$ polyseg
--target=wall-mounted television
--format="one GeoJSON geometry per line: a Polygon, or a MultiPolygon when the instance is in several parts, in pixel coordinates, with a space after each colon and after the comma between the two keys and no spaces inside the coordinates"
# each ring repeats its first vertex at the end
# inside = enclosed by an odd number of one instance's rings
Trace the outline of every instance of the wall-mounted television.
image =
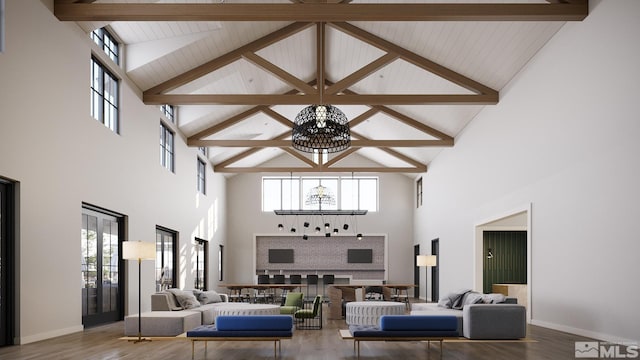
{"type": "Polygon", "coordinates": [[[348,249],[347,254],[347,263],[373,263],[372,249],[348,249]]]}
{"type": "Polygon", "coordinates": [[[294,249],[269,249],[268,255],[268,259],[269,263],[294,263],[294,249]]]}

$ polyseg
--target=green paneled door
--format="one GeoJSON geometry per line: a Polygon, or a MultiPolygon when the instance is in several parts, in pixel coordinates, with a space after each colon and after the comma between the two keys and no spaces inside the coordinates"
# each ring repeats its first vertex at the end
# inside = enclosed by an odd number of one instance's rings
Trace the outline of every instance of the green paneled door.
{"type": "Polygon", "coordinates": [[[492,292],[492,284],[506,283],[513,284],[527,284],[527,235],[526,231],[483,231],[483,289],[484,293],[488,293],[492,292]]]}

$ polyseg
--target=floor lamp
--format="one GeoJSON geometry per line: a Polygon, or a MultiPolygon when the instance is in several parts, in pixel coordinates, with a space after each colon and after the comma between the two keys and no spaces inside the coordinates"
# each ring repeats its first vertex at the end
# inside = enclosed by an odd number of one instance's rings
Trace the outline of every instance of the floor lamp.
{"type": "Polygon", "coordinates": [[[138,260],[138,338],[135,340],[131,340],[135,343],[146,341],[151,341],[148,339],[143,339],[141,335],[141,264],[142,260],[155,260],[156,256],[156,247],[155,243],[136,241],[126,241],[122,243],[123,247],[123,259],[128,260],[138,260]]]}
{"type": "Polygon", "coordinates": [[[425,273],[425,300],[427,300],[428,290],[427,284],[428,278],[428,267],[433,267],[437,265],[437,259],[436,255],[418,255],[416,258],[416,262],[417,266],[427,268],[427,271],[425,273]]]}

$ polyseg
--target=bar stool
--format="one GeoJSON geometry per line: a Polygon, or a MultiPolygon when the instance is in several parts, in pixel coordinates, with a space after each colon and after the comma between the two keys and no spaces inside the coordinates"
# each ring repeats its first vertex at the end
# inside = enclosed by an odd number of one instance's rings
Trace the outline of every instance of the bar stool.
{"type": "Polygon", "coordinates": [[[289,280],[290,284],[301,284],[302,282],[302,276],[299,274],[291,274],[293,275],[289,275],[289,280]]]}
{"type": "MultiPolygon", "coordinates": [[[[285,284],[285,275],[279,274],[277,274],[273,276],[273,283],[276,284],[285,284]]],[[[283,303],[286,296],[286,292],[285,288],[282,288],[281,291],[281,299],[280,303],[283,303]]],[[[277,294],[274,293],[274,303],[277,294]]]]}
{"type": "Polygon", "coordinates": [[[326,286],[329,285],[334,284],[335,280],[335,276],[332,274],[324,274],[322,280],[323,278],[323,298],[325,298],[326,300],[325,294],[326,286]]]}
{"type": "Polygon", "coordinates": [[[307,287],[307,299],[311,302],[311,298],[309,294],[310,290],[310,285],[315,285],[315,292],[313,297],[317,296],[318,290],[318,275],[310,274],[309,273],[306,277],[307,287]]]}
{"type": "MultiPolygon", "coordinates": [[[[262,287],[257,287],[255,288],[256,292],[255,297],[255,302],[259,302],[266,303],[270,298],[272,301],[272,294],[262,287]]],[[[270,279],[269,275],[263,274],[259,274],[258,277],[257,281],[259,285],[262,284],[268,284],[270,283],[270,279]]]]}

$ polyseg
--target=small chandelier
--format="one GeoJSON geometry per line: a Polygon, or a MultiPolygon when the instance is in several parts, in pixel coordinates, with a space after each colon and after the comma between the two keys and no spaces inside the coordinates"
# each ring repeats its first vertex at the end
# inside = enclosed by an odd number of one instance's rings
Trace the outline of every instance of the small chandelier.
{"type": "Polygon", "coordinates": [[[331,105],[310,105],[305,108],[296,116],[292,133],[292,146],[296,149],[301,151],[313,153],[317,150],[325,150],[329,153],[339,152],[349,148],[351,141],[348,120],[342,111],[331,105]]]}
{"type": "Polygon", "coordinates": [[[306,196],[305,203],[307,205],[320,205],[320,207],[323,205],[336,205],[336,199],[330,189],[319,184],[318,186],[311,188],[309,192],[306,196]]]}

